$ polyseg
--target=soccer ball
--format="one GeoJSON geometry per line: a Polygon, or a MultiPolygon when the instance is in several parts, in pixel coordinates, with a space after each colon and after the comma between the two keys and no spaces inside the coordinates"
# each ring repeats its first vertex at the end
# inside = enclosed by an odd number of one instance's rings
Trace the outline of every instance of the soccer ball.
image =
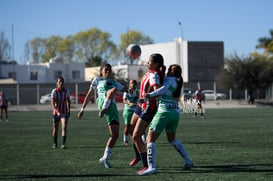
{"type": "Polygon", "coordinates": [[[132,61],[138,58],[141,54],[141,49],[139,45],[134,44],[130,44],[126,49],[126,56],[132,61]]]}

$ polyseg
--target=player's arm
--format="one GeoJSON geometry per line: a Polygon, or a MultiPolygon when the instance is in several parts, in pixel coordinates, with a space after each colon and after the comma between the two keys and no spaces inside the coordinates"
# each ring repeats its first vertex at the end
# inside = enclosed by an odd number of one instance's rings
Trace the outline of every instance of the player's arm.
{"type": "Polygon", "coordinates": [[[163,86],[160,87],[154,90],[153,92],[147,93],[144,95],[146,98],[151,98],[158,97],[165,93],[166,93],[170,86],[170,85],[169,81],[165,81],[163,86]]]}
{"type": "Polygon", "coordinates": [[[70,93],[67,97],[66,105],[67,109],[68,115],[70,115],[70,109],[71,105],[70,98],[70,93]]]}
{"type": "Polygon", "coordinates": [[[86,95],[82,105],[82,107],[79,113],[78,112],[78,117],[80,120],[83,115],[84,111],[84,110],[86,106],[90,100],[91,96],[93,95],[93,91],[92,87],[90,87],[88,92],[87,95],[86,95]]]}
{"type": "Polygon", "coordinates": [[[55,105],[56,105],[56,99],[52,97],[51,100],[51,104],[53,110],[55,110],[53,111],[57,113],[57,115],[60,115],[60,113],[55,105]]]}

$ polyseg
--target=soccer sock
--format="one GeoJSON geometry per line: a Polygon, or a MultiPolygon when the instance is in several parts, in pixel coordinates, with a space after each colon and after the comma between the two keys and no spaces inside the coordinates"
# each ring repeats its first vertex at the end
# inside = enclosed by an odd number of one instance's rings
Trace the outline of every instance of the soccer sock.
{"type": "Polygon", "coordinates": [[[124,142],[128,142],[128,135],[126,135],[124,134],[123,140],[124,142]]]}
{"type": "Polygon", "coordinates": [[[107,98],[106,97],[102,106],[102,110],[107,109],[108,109],[112,101],[110,100],[112,99],[107,98]]]}
{"type": "Polygon", "coordinates": [[[135,145],[136,144],[133,144],[133,148],[136,156],[134,157],[139,158],[140,158],[140,155],[135,145]]]}
{"type": "Polygon", "coordinates": [[[66,142],[66,136],[62,136],[62,144],[64,145],[66,142]]]}
{"type": "Polygon", "coordinates": [[[57,136],[53,136],[53,140],[54,144],[58,145],[57,144],[57,136]]]}
{"type": "Polygon", "coordinates": [[[142,140],[145,144],[146,142],[146,134],[144,132],[141,137],[142,140]]]}
{"type": "Polygon", "coordinates": [[[187,153],[186,150],[183,145],[179,140],[176,139],[171,142],[171,143],[178,153],[184,158],[186,163],[192,163],[192,162],[187,153]]]}
{"type": "Polygon", "coordinates": [[[143,167],[148,167],[147,158],[147,152],[143,152],[145,153],[141,153],[140,156],[141,160],[143,164],[143,167]]]}
{"type": "Polygon", "coordinates": [[[106,147],[104,152],[103,159],[108,160],[112,152],[112,148],[108,147],[106,147]]]}
{"type": "Polygon", "coordinates": [[[155,168],[155,164],[156,152],[156,144],[153,142],[149,143],[147,145],[147,156],[148,168],[150,169],[155,168]]]}

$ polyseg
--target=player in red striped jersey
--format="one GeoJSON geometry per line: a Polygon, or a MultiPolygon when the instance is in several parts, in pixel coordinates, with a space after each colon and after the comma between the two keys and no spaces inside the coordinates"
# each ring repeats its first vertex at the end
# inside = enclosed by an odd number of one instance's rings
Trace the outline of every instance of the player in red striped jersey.
{"type": "Polygon", "coordinates": [[[134,149],[137,156],[131,161],[129,165],[132,166],[136,164],[140,160],[142,160],[143,166],[144,171],[148,167],[147,160],[147,154],[144,143],[141,137],[145,131],[146,128],[152,120],[157,110],[157,99],[145,99],[144,95],[155,90],[159,88],[163,82],[165,74],[164,60],[161,54],[155,53],[150,56],[147,65],[148,71],[143,77],[141,81],[138,106],[135,111],[131,120],[130,133],[132,136],[132,141],[134,144],[134,149]]]}
{"type": "Polygon", "coordinates": [[[62,144],[61,148],[66,148],[65,145],[66,141],[67,129],[67,123],[70,116],[70,91],[64,87],[64,78],[62,77],[58,77],[56,84],[56,88],[52,90],[51,95],[51,104],[53,111],[53,139],[54,143],[52,148],[56,148],[57,146],[57,141],[59,126],[60,121],[61,121],[62,127],[62,144]]]}

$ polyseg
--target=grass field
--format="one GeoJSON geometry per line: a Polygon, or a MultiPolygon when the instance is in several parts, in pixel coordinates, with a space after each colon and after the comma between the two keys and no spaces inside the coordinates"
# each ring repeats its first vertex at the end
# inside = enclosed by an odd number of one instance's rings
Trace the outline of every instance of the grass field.
{"type": "MultiPolygon", "coordinates": [[[[156,161],[158,172],[154,175],[141,177],[136,175],[137,170],[141,167],[141,163],[133,167],[129,167],[129,162],[134,156],[131,144],[124,146],[122,140],[123,121],[121,121],[120,130],[120,137],[112,154],[111,161],[113,168],[107,169],[98,164],[98,159],[102,156],[109,133],[105,120],[97,117],[97,111],[87,112],[82,120],[76,120],[76,112],[73,112],[69,121],[67,144],[68,149],[52,149],[52,139],[51,134],[52,130],[51,111],[35,112],[10,112],[9,117],[10,123],[0,122],[0,180],[139,180],[218,180],[243,180],[247,181],[252,180],[273,180],[273,129],[272,108],[253,108],[245,109],[241,109],[210,109],[206,110],[205,118],[193,118],[193,114],[187,113],[182,114],[177,133],[177,137],[182,141],[194,163],[195,167],[189,171],[182,171],[183,161],[176,151],[167,142],[164,132],[157,141],[157,156],[156,161]]],[[[61,139],[59,135],[59,144],[61,139]]]]}

